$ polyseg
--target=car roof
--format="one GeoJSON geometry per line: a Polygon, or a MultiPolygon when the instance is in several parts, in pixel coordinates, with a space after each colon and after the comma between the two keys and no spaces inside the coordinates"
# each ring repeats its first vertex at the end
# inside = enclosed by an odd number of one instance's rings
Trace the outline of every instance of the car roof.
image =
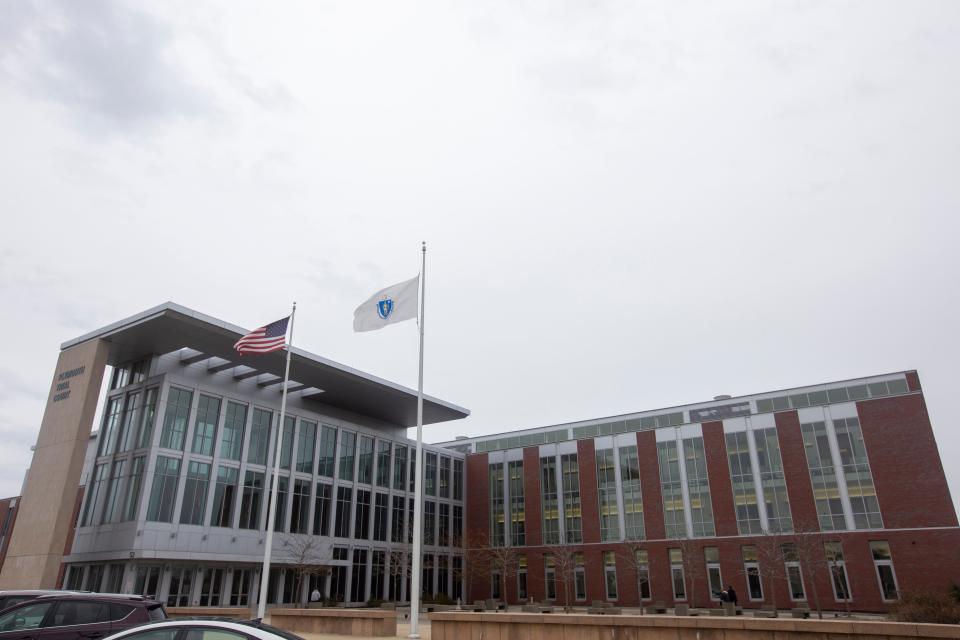
{"type": "Polygon", "coordinates": [[[25,589],[21,590],[0,590],[0,597],[4,597],[20,595],[42,595],[68,593],[81,593],[83,592],[44,589],[25,589]]]}
{"type": "Polygon", "coordinates": [[[128,603],[142,602],[149,605],[162,603],[155,600],[150,600],[140,595],[109,593],[83,592],[54,592],[41,595],[36,599],[47,601],[51,600],[74,599],[93,601],[121,602],[128,603]]]}
{"type": "Polygon", "coordinates": [[[124,637],[132,633],[141,632],[150,628],[172,626],[199,626],[208,625],[239,632],[266,640],[270,640],[279,636],[288,640],[305,640],[301,637],[287,631],[265,624],[260,619],[246,620],[240,620],[231,618],[198,616],[197,617],[169,619],[146,623],[112,636],[116,638],[124,637]]]}

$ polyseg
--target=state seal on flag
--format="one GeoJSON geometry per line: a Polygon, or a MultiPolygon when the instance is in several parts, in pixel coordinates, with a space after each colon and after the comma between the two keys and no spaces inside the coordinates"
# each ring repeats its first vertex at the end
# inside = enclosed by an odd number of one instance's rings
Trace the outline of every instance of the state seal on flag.
{"type": "Polygon", "coordinates": [[[387,298],[380,300],[377,304],[377,311],[380,318],[384,320],[388,319],[393,310],[394,306],[394,302],[391,298],[387,298]]]}

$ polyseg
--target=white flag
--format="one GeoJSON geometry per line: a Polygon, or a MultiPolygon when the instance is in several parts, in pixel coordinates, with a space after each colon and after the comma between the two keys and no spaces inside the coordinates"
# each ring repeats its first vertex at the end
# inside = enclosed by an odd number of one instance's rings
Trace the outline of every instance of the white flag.
{"type": "Polygon", "coordinates": [[[376,330],[390,324],[416,318],[419,293],[419,275],[412,279],[380,290],[359,306],[355,311],[353,329],[357,332],[376,330]]]}

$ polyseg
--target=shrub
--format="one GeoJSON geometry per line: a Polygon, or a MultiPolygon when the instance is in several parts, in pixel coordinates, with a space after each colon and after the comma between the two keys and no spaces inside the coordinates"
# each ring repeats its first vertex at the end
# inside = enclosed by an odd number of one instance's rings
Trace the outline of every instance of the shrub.
{"type": "Polygon", "coordinates": [[[451,605],[455,602],[445,593],[440,593],[438,594],[434,594],[432,598],[432,603],[436,604],[445,605],[451,605]]]}
{"type": "Polygon", "coordinates": [[[367,601],[367,607],[376,608],[382,605],[384,601],[381,599],[376,598],[372,598],[367,601]]]}
{"type": "Polygon", "coordinates": [[[900,600],[891,607],[891,617],[895,620],[903,622],[953,624],[960,624],[960,604],[950,595],[946,593],[924,592],[902,594],[900,600]]]}

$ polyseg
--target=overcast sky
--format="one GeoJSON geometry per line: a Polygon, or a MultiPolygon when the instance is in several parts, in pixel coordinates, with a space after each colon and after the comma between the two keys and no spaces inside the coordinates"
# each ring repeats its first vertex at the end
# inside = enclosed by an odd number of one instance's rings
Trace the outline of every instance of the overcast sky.
{"type": "Polygon", "coordinates": [[[420,240],[428,241],[425,391],[473,410],[470,419],[425,430],[429,441],[551,424],[913,368],[918,368],[955,503],[960,495],[960,436],[956,428],[960,252],[960,3],[912,1],[746,2],[297,2],[145,2],[0,0],[0,330],[4,336],[0,372],[0,495],[17,495],[34,443],[61,342],[168,300],[249,328],[277,319],[298,301],[295,345],[415,388],[417,340],[413,322],[366,334],[352,333],[352,310],[377,289],[417,274],[420,240]]]}

